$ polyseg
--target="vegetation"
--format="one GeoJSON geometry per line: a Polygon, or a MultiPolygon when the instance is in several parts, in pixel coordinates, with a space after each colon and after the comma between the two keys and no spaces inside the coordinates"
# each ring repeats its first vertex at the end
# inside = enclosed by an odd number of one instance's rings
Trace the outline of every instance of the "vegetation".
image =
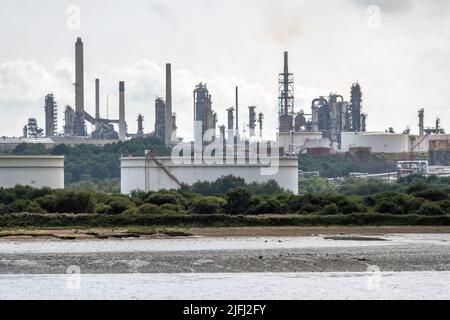
{"type": "MultiPolygon", "coordinates": [[[[300,196],[285,191],[274,181],[247,184],[244,179],[231,176],[222,177],[213,182],[197,182],[190,186],[185,184],[178,190],[162,190],[158,192],[134,192],[129,196],[119,195],[120,156],[143,156],[143,150],[150,150],[163,156],[170,153],[157,138],[137,138],[124,143],[120,142],[101,147],[90,145],[69,146],[59,145],[50,150],[39,144],[21,144],[14,150],[14,154],[29,155],[45,154],[65,155],[66,161],[65,180],[68,187],[64,190],[38,189],[22,186],[0,190],[0,226],[57,226],[78,225],[82,226],[173,225],[249,226],[256,225],[317,225],[412,224],[450,224],[450,178],[426,177],[414,175],[400,179],[397,183],[387,183],[371,180],[345,180],[339,187],[324,178],[301,179],[299,185],[300,196]]],[[[357,154],[357,155],[300,156],[300,169],[306,171],[320,171],[323,177],[345,176],[350,172],[360,172],[377,173],[395,170],[395,162],[384,155],[357,154]]]]}
{"type": "Polygon", "coordinates": [[[150,137],[148,138],[135,138],[129,141],[110,144],[103,146],[98,146],[86,144],[73,146],[63,145],[58,145],[51,149],[46,149],[44,145],[40,144],[19,144],[12,153],[16,155],[65,155],[65,181],[66,185],[73,189],[78,190],[82,189],[86,191],[102,185],[107,185],[96,190],[111,193],[118,193],[116,179],[120,178],[120,156],[144,156],[144,150],[149,150],[161,155],[168,155],[171,153],[157,137],[150,137]]]}
{"type": "Polygon", "coordinates": [[[381,226],[385,225],[396,226],[450,226],[450,215],[438,216],[407,215],[375,214],[367,213],[366,214],[332,215],[267,215],[259,216],[237,215],[226,215],[222,214],[210,215],[188,214],[126,214],[116,215],[94,214],[87,215],[83,214],[20,214],[0,215],[0,228],[60,228],[64,227],[81,228],[86,228],[149,227],[241,227],[250,227],[255,226],[266,227],[289,226],[322,226],[326,225],[333,226],[381,226]]]}
{"type": "MultiPolygon", "coordinates": [[[[134,192],[129,196],[69,190],[34,189],[30,187],[20,186],[9,189],[0,189],[0,217],[22,213],[29,213],[55,217],[59,214],[90,215],[95,220],[102,220],[99,216],[119,216],[123,219],[137,221],[135,216],[146,216],[163,217],[170,220],[174,216],[189,220],[191,216],[208,216],[208,222],[215,216],[286,216],[301,216],[308,220],[311,216],[318,217],[337,216],[330,221],[354,221],[355,217],[372,217],[378,224],[378,216],[386,222],[387,217],[402,216],[409,217],[414,216],[415,221],[423,221],[416,217],[448,217],[450,213],[450,179],[433,177],[412,176],[401,180],[395,184],[385,184],[373,181],[347,181],[339,188],[332,189],[328,192],[322,193],[313,190],[300,195],[295,195],[284,191],[271,181],[267,183],[253,184],[246,184],[239,178],[228,176],[209,184],[211,190],[206,190],[207,196],[192,191],[203,191],[204,182],[189,186],[184,186],[181,191],[169,190],[162,190],[158,192],[134,192]]],[[[322,218],[314,218],[313,221],[327,221],[322,218]]],[[[318,182],[313,180],[314,186],[318,182]]]]}
{"type": "Polygon", "coordinates": [[[328,178],[334,178],[347,176],[351,172],[360,172],[373,174],[389,172],[396,172],[396,163],[394,159],[389,159],[387,155],[379,154],[374,154],[370,155],[362,152],[353,156],[349,154],[337,154],[318,156],[308,154],[300,155],[299,160],[299,169],[305,172],[320,172],[321,176],[328,178]]]}

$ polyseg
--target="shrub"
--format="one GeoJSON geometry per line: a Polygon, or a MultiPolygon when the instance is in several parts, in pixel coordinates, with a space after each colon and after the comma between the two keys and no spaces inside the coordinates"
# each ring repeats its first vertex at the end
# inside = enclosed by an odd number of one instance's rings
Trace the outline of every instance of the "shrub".
{"type": "Polygon", "coordinates": [[[289,212],[289,208],[287,204],[283,200],[283,199],[271,197],[266,197],[262,198],[258,197],[252,197],[252,208],[250,208],[248,213],[255,214],[268,214],[272,213],[281,214],[289,212]]]}
{"type": "Polygon", "coordinates": [[[135,215],[139,213],[139,212],[138,208],[133,208],[129,209],[123,212],[122,215],[135,215]]]}
{"type": "Polygon", "coordinates": [[[163,204],[161,207],[161,208],[163,211],[176,212],[181,212],[182,210],[180,206],[179,205],[171,204],[163,204]]]}
{"type": "Polygon", "coordinates": [[[320,211],[322,207],[318,205],[316,205],[309,203],[305,203],[302,207],[300,211],[298,212],[304,213],[308,213],[306,214],[312,213],[316,213],[320,211]]]}
{"type": "Polygon", "coordinates": [[[414,194],[416,197],[425,199],[431,201],[441,201],[450,199],[448,193],[444,190],[435,188],[431,188],[429,189],[423,190],[414,194]]]}
{"type": "Polygon", "coordinates": [[[6,206],[6,211],[9,213],[26,213],[28,208],[31,204],[31,201],[29,200],[24,200],[20,199],[13,202],[13,203],[6,206]]]}
{"type": "Polygon", "coordinates": [[[322,212],[325,215],[335,215],[339,213],[339,209],[337,205],[335,204],[329,204],[324,207],[322,212]]]}
{"type": "Polygon", "coordinates": [[[96,213],[100,214],[104,214],[111,210],[111,206],[108,205],[103,203],[101,203],[96,205],[96,213]]]}
{"type": "Polygon", "coordinates": [[[90,193],[82,192],[76,193],[78,192],[60,190],[60,191],[56,193],[54,212],[57,213],[95,213],[95,203],[90,193]]]}
{"type": "Polygon", "coordinates": [[[142,205],[137,210],[139,214],[161,214],[162,212],[162,208],[159,207],[159,206],[152,204],[147,203],[142,205]]]}
{"type": "Polygon", "coordinates": [[[174,194],[168,193],[156,193],[149,196],[146,202],[160,206],[166,204],[171,204],[175,205],[178,204],[178,199],[174,194]]]}
{"type": "Polygon", "coordinates": [[[225,201],[223,199],[216,197],[200,197],[193,200],[189,210],[193,213],[200,214],[217,214],[219,213],[221,208],[225,205],[225,201]]]}
{"type": "Polygon", "coordinates": [[[387,201],[383,201],[377,205],[375,210],[379,213],[385,213],[396,214],[401,215],[399,214],[404,214],[404,212],[403,208],[394,202],[387,201]]]}
{"type": "Polygon", "coordinates": [[[3,205],[0,206],[1,208],[0,213],[29,213],[42,214],[46,213],[46,210],[42,209],[37,202],[29,200],[18,199],[18,200],[5,206],[3,205]]]}
{"type": "Polygon", "coordinates": [[[236,188],[226,194],[226,198],[225,211],[228,214],[242,214],[246,213],[249,209],[251,205],[251,199],[252,195],[247,189],[243,188],[236,188]]]}
{"type": "Polygon", "coordinates": [[[435,203],[440,206],[442,210],[448,214],[450,214],[450,200],[443,200],[445,201],[440,201],[435,203]]]}
{"type": "Polygon", "coordinates": [[[424,215],[428,215],[432,216],[443,215],[445,214],[445,211],[438,205],[434,203],[430,202],[425,202],[420,208],[418,212],[419,214],[424,215]]]}
{"type": "Polygon", "coordinates": [[[105,213],[109,214],[120,214],[126,211],[135,207],[135,206],[130,200],[120,199],[116,199],[118,200],[114,200],[109,203],[110,209],[105,213]]]}
{"type": "Polygon", "coordinates": [[[26,211],[28,213],[42,214],[47,213],[46,210],[42,209],[39,205],[39,204],[34,201],[32,201],[27,208],[26,211]]]}
{"type": "Polygon", "coordinates": [[[48,212],[53,213],[55,213],[56,203],[56,195],[52,194],[42,197],[38,198],[35,200],[39,205],[42,208],[48,212]]]}

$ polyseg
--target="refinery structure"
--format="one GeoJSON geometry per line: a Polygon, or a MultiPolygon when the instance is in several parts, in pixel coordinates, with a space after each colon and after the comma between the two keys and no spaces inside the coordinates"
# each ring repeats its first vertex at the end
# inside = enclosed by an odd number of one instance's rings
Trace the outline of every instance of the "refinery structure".
{"type": "MultiPolygon", "coordinates": [[[[194,135],[194,141],[185,141],[177,135],[177,117],[172,97],[172,65],[168,62],[165,69],[165,97],[157,97],[152,104],[155,121],[154,125],[144,126],[145,113],[135,115],[138,130],[130,133],[126,122],[126,84],[123,80],[117,83],[118,107],[119,119],[102,118],[100,110],[100,79],[95,79],[95,112],[92,116],[86,107],[89,103],[85,100],[84,47],[82,39],[78,38],[75,44],[75,93],[74,106],[58,107],[57,98],[51,92],[44,97],[45,127],[41,128],[35,118],[30,118],[23,128],[22,138],[8,138],[4,137],[0,139],[0,151],[12,151],[19,143],[41,143],[49,148],[58,144],[90,144],[103,145],[136,137],[155,136],[168,147],[201,145],[201,154],[213,144],[221,143],[224,151],[230,151],[224,157],[235,156],[240,154],[246,156],[252,151],[251,142],[263,143],[264,139],[264,114],[258,111],[257,105],[239,106],[239,88],[235,87],[235,105],[223,107],[227,112],[227,119],[222,119],[225,124],[219,125],[219,120],[216,112],[213,108],[213,95],[209,90],[207,84],[201,82],[193,88],[193,103],[192,107],[194,135]],[[239,126],[241,113],[246,113],[245,120],[248,124],[243,128],[239,126]],[[63,131],[58,133],[58,121],[63,121],[63,131]],[[88,124],[92,125],[93,130],[89,133],[87,129],[88,124]],[[146,127],[151,132],[145,132],[146,127]]],[[[357,82],[350,84],[348,94],[331,93],[323,96],[311,97],[311,104],[300,108],[296,105],[294,85],[294,75],[290,69],[288,52],[284,52],[283,70],[278,76],[278,88],[277,115],[278,121],[276,141],[265,141],[269,146],[269,152],[278,154],[287,161],[280,166],[290,173],[282,172],[281,176],[288,176],[298,169],[292,166],[292,158],[305,153],[320,155],[336,153],[353,153],[361,150],[371,153],[386,153],[398,155],[398,160],[414,160],[427,152],[432,162],[450,162],[450,137],[440,125],[438,118],[432,127],[426,127],[425,109],[418,110],[418,134],[412,134],[409,128],[401,132],[395,132],[392,127],[382,132],[373,132],[368,130],[368,116],[364,111],[363,85],[357,82]]],[[[128,174],[132,176],[148,175],[135,170],[150,170],[146,159],[132,159],[122,158],[122,178],[128,174]]],[[[153,162],[171,182],[161,181],[160,186],[178,184],[179,180],[170,172],[178,170],[173,163],[167,163],[167,159],[158,160],[156,155],[151,155],[153,162]]],[[[181,175],[199,178],[206,175],[199,173],[197,166],[183,167],[181,175]]],[[[235,172],[229,167],[217,166],[209,176],[213,177],[235,172]]],[[[126,177],[125,187],[128,191],[135,183],[126,177]]],[[[292,190],[297,180],[288,182],[285,186],[292,190]]],[[[244,161],[248,171],[255,165],[244,161]]],[[[259,146],[255,146],[256,158],[260,157],[259,146]]],[[[261,181],[254,174],[250,181],[261,181]]],[[[193,182],[187,177],[184,182],[193,182]]],[[[189,121],[187,118],[178,121],[189,121]]],[[[257,163],[260,168],[264,165],[257,163]]]]}
{"type": "MultiPolygon", "coordinates": [[[[363,87],[358,81],[349,85],[349,94],[330,93],[325,96],[311,97],[311,104],[300,108],[295,104],[294,76],[289,67],[289,54],[285,51],[282,71],[278,76],[278,126],[276,143],[281,153],[290,156],[305,153],[321,154],[345,152],[362,148],[374,153],[414,153],[444,151],[450,148],[450,138],[441,127],[439,118],[432,127],[425,127],[425,109],[418,110],[418,135],[411,134],[411,129],[396,133],[391,127],[382,132],[372,132],[368,130],[368,115],[364,112],[363,87]]],[[[157,137],[168,146],[175,145],[184,139],[177,137],[177,117],[172,104],[172,64],[166,64],[165,82],[165,97],[157,97],[154,102],[154,113],[155,123],[144,127],[145,113],[135,115],[138,130],[130,133],[126,122],[126,84],[121,80],[117,85],[117,94],[119,98],[118,119],[102,118],[100,114],[100,79],[95,79],[95,114],[90,114],[86,107],[84,76],[84,45],[82,39],[78,38],[75,44],[75,93],[74,106],[58,107],[57,98],[51,92],[44,97],[45,127],[41,128],[35,118],[29,118],[23,129],[22,138],[4,138],[0,142],[0,150],[12,150],[19,142],[32,143],[40,142],[49,146],[62,143],[71,144],[89,143],[101,145],[117,141],[124,141],[131,138],[152,135],[157,137]],[[63,121],[63,131],[58,133],[58,121],[63,121]],[[93,131],[88,133],[87,124],[92,125],[93,131]]],[[[219,140],[225,143],[242,143],[254,137],[263,139],[264,114],[257,111],[258,107],[254,105],[239,107],[239,87],[235,88],[235,105],[222,108],[227,111],[227,118],[218,126],[219,120],[213,106],[213,97],[206,84],[200,82],[193,90],[193,125],[195,133],[195,140],[202,140],[202,144],[219,140]],[[245,115],[246,127],[240,128],[240,116],[244,111],[245,115]],[[205,133],[209,136],[205,141],[205,133]]],[[[441,153],[435,158],[443,158],[441,153]]]]}

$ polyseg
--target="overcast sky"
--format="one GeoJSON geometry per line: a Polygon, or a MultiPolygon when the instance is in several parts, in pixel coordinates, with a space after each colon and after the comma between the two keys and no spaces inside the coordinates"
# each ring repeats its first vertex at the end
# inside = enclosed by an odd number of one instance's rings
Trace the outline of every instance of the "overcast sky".
{"type": "Polygon", "coordinates": [[[39,0],[0,0],[0,136],[19,136],[28,117],[37,117],[40,126],[44,126],[44,96],[53,91],[59,106],[59,130],[62,130],[64,105],[74,105],[74,44],[77,36],[82,36],[85,46],[85,96],[86,110],[94,115],[94,78],[101,78],[102,116],[106,116],[106,96],[109,95],[109,116],[116,119],[118,112],[118,81],[126,80],[128,132],[135,133],[138,112],[144,115],[146,132],[152,131],[154,126],[154,100],[156,96],[164,96],[164,65],[169,61],[173,66],[174,112],[178,113],[179,135],[190,138],[193,130],[193,89],[198,82],[206,82],[213,99],[213,107],[219,117],[219,124],[226,123],[226,109],[234,104],[234,86],[239,84],[241,93],[240,126],[248,117],[247,106],[256,105],[265,115],[267,132],[275,129],[277,121],[277,74],[282,71],[283,51],[289,50],[291,71],[295,74],[296,111],[310,111],[311,99],[337,91],[348,100],[352,83],[359,80],[364,94],[364,112],[368,113],[368,129],[374,132],[392,127],[401,132],[409,125],[417,133],[417,109],[426,108],[426,125],[432,126],[437,116],[441,117],[443,126],[450,130],[450,0],[189,0],[97,0],[91,1],[39,0]],[[80,26],[77,25],[76,8],[80,9],[80,26]]]}

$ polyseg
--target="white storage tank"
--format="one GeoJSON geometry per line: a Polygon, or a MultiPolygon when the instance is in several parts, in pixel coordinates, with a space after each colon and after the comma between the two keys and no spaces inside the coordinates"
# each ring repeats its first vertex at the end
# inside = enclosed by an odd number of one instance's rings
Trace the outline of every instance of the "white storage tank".
{"type": "Polygon", "coordinates": [[[348,152],[350,148],[359,148],[357,147],[371,148],[373,153],[404,153],[409,152],[409,137],[407,134],[403,134],[379,132],[341,132],[341,151],[348,152]]]}
{"type": "Polygon", "coordinates": [[[16,185],[25,185],[35,187],[35,188],[48,187],[55,189],[64,189],[64,156],[0,156],[0,188],[10,188],[16,185]]]}
{"type": "Polygon", "coordinates": [[[243,178],[247,183],[258,182],[266,182],[270,180],[275,180],[283,188],[297,194],[298,192],[298,157],[282,157],[274,162],[272,158],[262,159],[253,164],[249,163],[248,159],[242,163],[237,163],[229,159],[219,164],[214,164],[212,159],[200,159],[200,163],[194,163],[190,161],[186,161],[182,164],[182,158],[159,157],[154,159],[142,157],[132,157],[128,158],[121,158],[121,193],[128,194],[135,190],[147,191],[157,191],[163,189],[176,189],[179,187],[178,182],[191,185],[199,181],[204,181],[213,182],[224,176],[232,175],[243,178]]]}
{"type": "Polygon", "coordinates": [[[306,153],[308,148],[329,148],[331,143],[329,139],[322,137],[322,132],[308,132],[298,132],[286,133],[280,132],[277,136],[277,143],[280,148],[283,148],[285,153],[289,153],[291,151],[296,154],[302,153],[306,153]]]}

